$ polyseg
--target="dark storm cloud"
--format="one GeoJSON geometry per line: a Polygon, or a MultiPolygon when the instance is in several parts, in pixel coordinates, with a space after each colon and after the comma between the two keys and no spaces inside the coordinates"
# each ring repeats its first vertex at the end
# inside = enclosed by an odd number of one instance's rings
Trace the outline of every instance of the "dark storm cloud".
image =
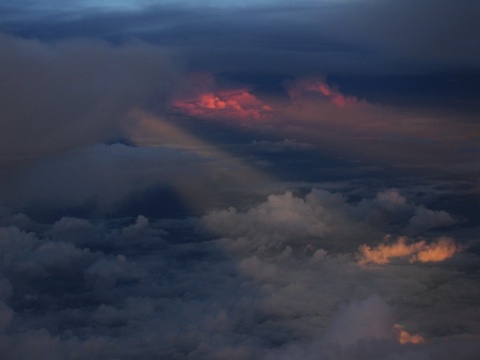
{"type": "Polygon", "coordinates": [[[5,17],[3,28],[8,31],[46,38],[59,38],[73,36],[92,36],[119,40],[131,36],[143,38],[161,44],[190,48],[192,61],[204,60],[206,66],[237,67],[243,70],[261,69],[263,61],[259,54],[275,56],[275,61],[268,60],[273,69],[300,72],[305,66],[312,71],[324,69],[328,72],[335,68],[347,71],[362,69],[375,72],[408,71],[410,66],[425,70],[444,66],[458,68],[478,65],[480,54],[476,45],[479,35],[476,15],[480,9],[475,1],[404,1],[383,1],[303,2],[294,5],[286,2],[269,3],[232,7],[204,6],[188,3],[155,5],[133,11],[115,11],[107,7],[100,11],[79,11],[76,17],[58,15],[53,23],[50,18],[29,22],[11,21],[16,27],[6,25],[9,16],[5,17]],[[378,61],[385,63],[380,69],[376,68],[378,61]],[[240,54],[240,61],[234,63],[233,58],[240,54]],[[207,51],[212,52],[209,59],[207,51]]]}
{"type": "Polygon", "coordinates": [[[179,61],[174,62],[172,53],[160,47],[136,42],[117,47],[102,41],[86,39],[65,40],[49,43],[36,40],[28,40],[0,34],[0,76],[2,80],[0,86],[0,180],[1,193],[5,194],[11,181],[25,165],[47,156],[86,145],[122,137],[122,122],[131,109],[154,103],[157,108],[164,108],[174,83],[175,76],[181,66],[179,61]]]}
{"type": "Polygon", "coordinates": [[[172,79],[175,69],[171,61],[171,55],[163,49],[140,43],[134,43],[120,47],[116,47],[100,41],[90,40],[68,40],[55,43],[48,43],[1,35],[0,40],[2,51],[0,55],[2,81],[0,87],[0,120],[2,162],[33,159],[49,153],[115,137],[120,135],[119,124],[125,114],[135,106],[140,106],[149,101],[164,102],[172,85],[172,79]]]}

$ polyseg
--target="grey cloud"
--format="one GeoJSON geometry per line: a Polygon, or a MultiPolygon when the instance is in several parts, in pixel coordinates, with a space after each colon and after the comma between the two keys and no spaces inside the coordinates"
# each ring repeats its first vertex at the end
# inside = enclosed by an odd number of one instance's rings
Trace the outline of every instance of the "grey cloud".
{"type": "MultiPolygon", "coordinates": [[[[65,217],[52,224],[32,224],[19,215],[16,227],[0,227],[3,261],[0,269],[4,280],[0,285],[4,306],[0,306],[0,345],[7,350],[10,358],[29,357],[61,359],[75,354],[80,359],[118,358],[127,359],[158,357],[181,359],[291,359],[301,357],[306,359],[373,358],[432,356],[440,346],[450,353],[462,345],[465,349],[460,359],[475,359],[475,341],[468,338],[478,333],[477,306],[474,300],[480,291],[476,279],[463,276],[460,283],[455,263],[429,265],[402,263],[380,267],[360,268],[356,262],[355,249],[359,242],[373,243],[370,233],[383,234],[382,226],[360,219],[355,204],[338,194],[316,190],[304,198],[288,195],[276,195],[244,212],[231,210],[212,212],[203,219],[180,220],[176,222],[148,218],[142,215],[131,219],[93,220],[65,217]],[[400,323],[412,334],[419,334],[427,340],[423,345],[399,345],[392,324],[400,323]],[[350,240],[350,245],[336,247],[331,244],[336,239],[350,240]],[[440,311],[445,315],[441,318],[433,316],[440,311]],[[21,223],[32,230],[22,230],[21,223]],[[200,223],[209,227],[201,231],[200,223]]],[[[390,194],[388,203],[381,195],[382,205],[404,203],[399,196],[390,194]]],[[[478,257],[470,253],[457,255],[471,257],[471,266],[478,269],[478,257]]]]}
{"type": "Polygon", "coordinates": [[[313,145],[299,142],[293,139],[286,139],[280,142],[274,142],[263,140],[258,141],[256,140],[251,143],[253,147],[267,152],[278,153],[286,152],[291,151],[307,151],[313,149],[313,145]]]}
{"type": "Polygon", "coordinates": [[[298,250],[316,250],[317,244],[322,244],[322,248],[352,251],[362,244],[380,241],[385,234],[426,234],[426,230],[440,226],[452,225],[455,221],[446,211],[433,211],[422,205],[418,206],[410,202],[395,189],[389,189],[379,192],[374,199],[364,198],[356,204],[350,204],[347,198],[338,193],[331,193],[327,191],[314,189],[304,199],[296,197],[290,192],[280,195],[269,195],[268,201],[241,213],[234,208],[211,213],[204,218],[205,225],[214,231],[219,231],[226,238],[224,242],[241,253],[250,254],[258,251],[267,253],[288,247],[298,250]]]}
{"type": "MultiPolygon", "coordinates": [[[[412,73],[477,65],[479,53],[475,49],[478,27],[472,20],[476,3],[420,0],[412,1],[325,2],[246,6],[237,10],[175,5],[153,7],[137,12],[75,13],[75,17],[28,16],[1,22],[0,28],[40,41],[11,36],[0,36],[1,53],[0,116],[0,181],[14,178],[1,194],[0,220],[0,348],[5,359],[229,359],[401,360],[412,359],[478,359],[480,326],[479,242],[474,228],[447,228],[458,220],[453,211],[431,198],[458,186],[441,184],[398,190],[388,187],[402,184],[405,179],[366,178],[365,172],[327,165],[317,159],[318,171],[344,171],[342,179],[358,178],[346,184],[330,183],[330,188],[348,191],[348,195],[321,190],[305,190],[318,179],[316,174],[300,185],[270,179],[234,157],[188,134],[196,126],[223,144],[238,135],[248,148],[265,151],[289,151],[286,167],[311,148],[289,134],[256,142],[229,123],[225,128],[178,116],[164,122],[154,118],[139,129],[124,116],[134,107],[145,107],[164,114],[170,95],[185,91],[188,81],[177,77],[182,71],[212,71],[219,80],[281,87],[284,79],[299,75],[342,73],[412,73]],[[359,266],[359,247],[364,244],[373,247],[404,234],[407,242],[431,244],[445,231],[449,240],[464,249],[442,263],[419,263],[401,259],[379,266],[359,266]],[[419,344],[400,344],[396,325],[426,341],[419,344]],[[177,203],[190,210],[188,219],[171,216],[177,203]],[[129,144],[99,144],[126,135],[129,144]],[[277,75],[255,82],[255,75],[264,71],[277,75]],[[85,217],[73,213],[74,206],[87,208],[85,217]],[[150,42],[124,41],[131,36],[150,42]],[[19,166],[30,161],[36,162],[26,169],[19,166]],[[271,194],[277,183],[282,193],[271,194]],[[31,213],[46,215],[41,222],[31,213]],[[162,190],[174,196],[156,196],[162,190]],[[162,46],[176,48],[173,55],[162,46]],[[299,192],[283,192],[286,186],[299,192]],[[265,193],[272,195],[253,203],[265,193]]],[[[343,113],[312,96],[312,113],[305,125],[290,113],[279,122],[254,123],[263,131],[267,128],[309,126],[335,145],[333,149],[346,146],[345,135],[356,133],[362,109],[343,113]],[[319,108],[328,111],[327,127],[318,123],[319,108]],[[333,129],[343,126],[347,132],[327,131],[333,129]]],[[[363,122],[367,143],[375,142],[370,133],[389,112],[370,112],[376,120],[363,122]]],[[[424,147],[397,146],[387,139],[371,149],[406,149],[416,158],[424,147]]],[[[430,140],[431,130],[459,139],[464,132],[446,131],[433,122],[424,128],[430,140]]],[[[407,129],[411,119],[394,116],[407,129]]]]}
{"type": "Polygon", "coordinates": [[[167,146],[145,147],[137,147],[118,144],[109,145],[97,144],[91,146],[50,157],[30,166],[17,176],[8,193],[1,196],[2,200],[13,209],[20,209],[34,217],[44,215],[50,211],[53,215],[58,208],[85,209],[87,216],[98,216],[121,213],[125,208],[129,211],[148,211],[168,217],[178,216],[177,212],[191,213],[209,206],[217,207],[227,200],[229,195],[220,198],[218,191],[231,187],[231,179],[245,177],[247,181],[256,182],[247,175],[253,171],[245,164],[235,164],[228,155],[202,154],[202,149],[178,149],[167,146]],[[178,212],[172,207],[173,198],[177,200],[178,212]]]}
{"type": "Polygon", "coordinates": [[[453,225],[456,221],[452,217],[452,216],[445,211],[435,211],[428,209],[423,206],[421,206],[415,209],[415,214],[411,217],[409,221],[409,225],[410,229],[420,232],[427,229],[439,227],[453,225]]]}
{"type": "Polygon", "coordinates": [[[118,284],[121,284],[127,282],[136,282],[146,277],[147,273],[142,267],[128,260],[122,255],[118,255],[114,257],[101,257],[84,271],[85,277],[85,283],[87,288],[93,287],[100,297],[105,296],[109,297],[108,292],[118,284]]]}
{"type": "Polygon", "coordinates": [[[381,339],[394,340],[393,328],[394,318],[392,308],[380,297],[373,295],[362,301],[353,301],[347,305],[342,307],[332,318],[330,323],[326,330],[326,335],[324,341],[345,346],[354,344],[361,340],[381,339]]]}
{"type": "Polygon", "coordinates": [[[204,6],[187,2],[180,4],[159,4],[132,11],[79,12],[76,19],[58,14],[55,26],[48,21],[17,21],[17,32],[47,37],[63,37],[93,36],[118,40],[133,36],[153,42],[182,48],[190,58],[193,67],[208,68],[215,71],[265,71],[292,74],[366,71],[376,73],[398,73],[424,71],[444,67],[456,69],[478,65],[480,55],[475,46],[479,35],[475,15],[478,11],[478,4],[467,0],[453,2],[448,0],[436,1],[376,1],[356,2],[304,2],[293,5],[285,1],[263,4],[247,4],[242,7],[228,7],[204,6]],[[275,56],[275,61],[271,61],[271,56],[275,56]]]}
{"type": "Polygon", "coordinates": [[[172,65],[171,54],[166,50],[141,43],[135,43],[118,47],[99,41],[83,39],[67,40],[54,43],[48,43],[1,35],[0,42],[3,50],[0,56],[2,84],[0,85],[1,103],[0,119],[2,163],[7,164],[30,160],[63,150],[120,136],[119,124],[129,110],[153,100],[160,104],[165,101],[172,84],[176,66],[172,65]]]}
{"type": "Polygon", "coordinates": [[[480,54],[475,48],[474,44],[480,35],[476,22],[474,14],[480,10],[479,4],[467,0],[455,2],[446,0],[438,1],[394,1],[372,1],[355,3],[350,6],[344,6],[342,13],[344,21],[340,24],[333,24],[335,17],[326,18],[320,24],[320,28],[343,40],[364,45],[372,50],[402,59],[431,61],[438,64],[462,66],[477,66],[480,54]]]}

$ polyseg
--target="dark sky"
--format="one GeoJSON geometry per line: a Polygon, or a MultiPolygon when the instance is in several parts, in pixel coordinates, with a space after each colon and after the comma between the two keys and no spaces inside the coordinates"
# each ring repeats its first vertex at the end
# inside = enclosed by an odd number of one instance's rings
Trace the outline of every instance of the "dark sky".
{"type": "Polygon", "coordinates": [[[480,51],[479,2],[464,0],[170,1],[51,1],[4,0],[0,5],[0,351],[6,359],[390,359],[477,359],[480,352],[480,221],[480,51]]]}

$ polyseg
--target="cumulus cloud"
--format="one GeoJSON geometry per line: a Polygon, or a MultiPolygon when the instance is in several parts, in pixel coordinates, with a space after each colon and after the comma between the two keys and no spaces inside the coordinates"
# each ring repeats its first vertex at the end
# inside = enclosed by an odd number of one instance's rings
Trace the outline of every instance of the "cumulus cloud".
{"type": "MultiPolygon", "coordinates": [[[[301,342],[288,344],[283,352],[274,351],[270,358],[292,359],[300,357],[333,359],[343,354],[349,358],[357,358],[359,350],[365,351],[364,345],[371,342],[370,355],[384,358],[397,352],[408,358],[409,345],[418,345],[429,341],[419,331],[423,326],[419,323],[413,324],[412,319],[418,319],[419,304],[432,303],[427,298],[434,295],[424,289],[429,282],[428,278],[437,272],[434,268],[420,267],[417,262],[442,262],[460,249],[450,238],[435,239],[431,242],[419,241],[409,246],[403,237],[390,247],[385,245],[369,250],[384,259],[384,270],[359,266],[356,253],[347,253],[348,246],[344,243],[332,247],[329,241],[336,238],[339,243],[347,222],[350,227],[358,226],[351,242],[372,242],[373,238],[365,239],[370,227],[388,228],[388,222],[374,222],[367,226],[364,222],[370,216],[359,216],[359,208],[364,213],[368,202],[370,211],[379,208],[390,208],[391,223],[397,215],[407,225],[409,217],[404,215],[404,211],[412,212],[416,207],[394,191],[381,192],[374,200],[363,199],[358,206],[347,203],[344,198],[329,193],[314,191],[302,199],[289,194],[272,196],[264,203],[245,212],[239,212],[234,209],[214,212],[205,217],[206,226],[224,236],[218,243],[237,258],[239,271],[257,284],[262,289],[263,301],[262,311],[268,312],[272,323],[285,325],[283,320],[290,318],[289,326],[298,334],[303,334],[301,342]],[[389,261],[397,256],[412,260],[389,265],[389,261]],[[340,306],[345,298],[364,300],[353,300],[347,305],[340,306]],[[423,295],[410,297],[417,291],[423,295]],[[401,323],[408,323],[408,329],[401,323]],[[347,219],[342,225],[341,218],[347,219]]],[[[452,273],[442,280],[453,284],[456,276],[452,273]]],[[[432,347],[418,349],[418,354],[430,354],[432,347]]],[[[425,327],[422,332],[429,334],[429,339],[437,336],[425,327]]],[[[475,305],[468,311],[474,311],[475,305]]]]}
{"type": "Polygon", "coordinates": [[[428,209],[424,206],[420,206],[415,209],[414,215],[410,218],[409,223],[409,229],[413,231],[420,232],[427,229],[440,227],[444,226],[448,226],[456,223],[456,221],[450,214],[445,211],[435,211],[428,209]]]}
{"type": "Polygon", "coordinates": [[[238,241],[232,242],[231,246],[248,253],[259,250],[267,253],[275,249],[283,249],[286,245],[302,246],[306,249],[312,246],[314,250],[319,242],[324,246],[348,246],[354,240],[355,235],[360,236],[375,236],[375,232],[367,225],[359,221],[352,221],[353,215],[347,208],[346,201],[341,194],[335,194],[321,190],[314,190],[303,199],[296,197],[290,192],[278,195],[269,195],[268,201],[243,213],[239,213],[236,209],[232,208],[213,213],[205,217],[206,226],[230,238],[240,237],[238,241]]]}
{"type": "MultiPolygon", "coordinates": [[[[374,244],[373,237],[383,234],[380,223],[367,223],[359,214],[359,203],[366,205],[368,198],[354,203],[341,195],[315,189],[304,197],[290,193],[274,195],[245,211],[232,209],[213,211],[201,219],[173,220],[149,218],[143,215],[132,218],[101,220],[64,217],[51,224],[40,224],[18,217],[17,225],[0,227],[0,243],[2,250],[0,293],[0,343],[12,359],[36,353],[40,359],[76,356],[80,359],[115,358],[122,359],[159,357],[185,359],[217,358],[222,359],[324,359],[399,358],[432,357],[440,347],[450,354],[458,348],[464,349],[459,359],[475,360],[478,304],[473,301],[480,292],[476,278],[459,277],[455,262],[444,268],[441,262],[425,266],[417,262],[388,263],[381,267],[359,267],[356,250],[361,243],[374,244]],[[440,318],[435,316],[440,310],[445,315],[440,318]]],[[[419,258],[434,250],[435,241],[428,243],[413,255],[419,258]]],[[[478,259],[471,253],[473,266],[478,266],[478,259]]],[[[371,208],[376,206],[377,198],[370,199],[371,208]]]]}

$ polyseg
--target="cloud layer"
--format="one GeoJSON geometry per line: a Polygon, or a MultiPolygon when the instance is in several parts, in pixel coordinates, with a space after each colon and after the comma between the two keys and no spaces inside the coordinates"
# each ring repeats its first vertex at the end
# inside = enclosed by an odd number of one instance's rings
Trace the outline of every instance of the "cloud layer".
{"type": "Polygon", "coordinates": [[[478,211],[479,130],[478,111],[479,47],[478,4],[468,0],[340,1],[201,1],[138,1],[65,3],[6,0],[0,4],[0,318],[0,350],[4,359],[200,359],[425,360],[475,360],[480,352],[480,253],[478,211]]]}
{"type": "MultiPolygon", "coordinates": [[[[474,360],[478,353],[478,304],[474,301],[480,293],[476,277],[457,277],[464,271],[460,257],[478,269],[478,256],[467,250],[441,262],[399,261],[376,266],[360,266],[359,257],[367,254],[360,245],[381,243],[369,249],[370,255],[391,249],[380,242],[386,231],[407,228],[417,206],[407,201],[395,190],[382,191],[376,198],[350,202],[342,195],[314,189],[303,198],[290,193],[275,195],[245,211],[230,209],[213,211],[201,219],[157,220],[144,217],[94,221],[66,216],[51,224],[39,224],[22,214],[3,215],[0,230],[1,260],[0,305],[1,345],[8,359],[35,356],[40,359],[75,357],[80,359],[115,358],[124,359],[158,357],[185,359],[248,359],[253,357],[263,359],[337,359],[341,356],[353,359],[370,358],[406,359],[434,356],[446,360],[454,351],[462,360],[474,360]],[[372,215],[381,208],[386,211],[382,220],[372,215]]],[[[454,249],[458,246],[453,238],[393,244],[412,250],[408,255],[416,260],[425,260],[442,248],[454,249]]]]}

